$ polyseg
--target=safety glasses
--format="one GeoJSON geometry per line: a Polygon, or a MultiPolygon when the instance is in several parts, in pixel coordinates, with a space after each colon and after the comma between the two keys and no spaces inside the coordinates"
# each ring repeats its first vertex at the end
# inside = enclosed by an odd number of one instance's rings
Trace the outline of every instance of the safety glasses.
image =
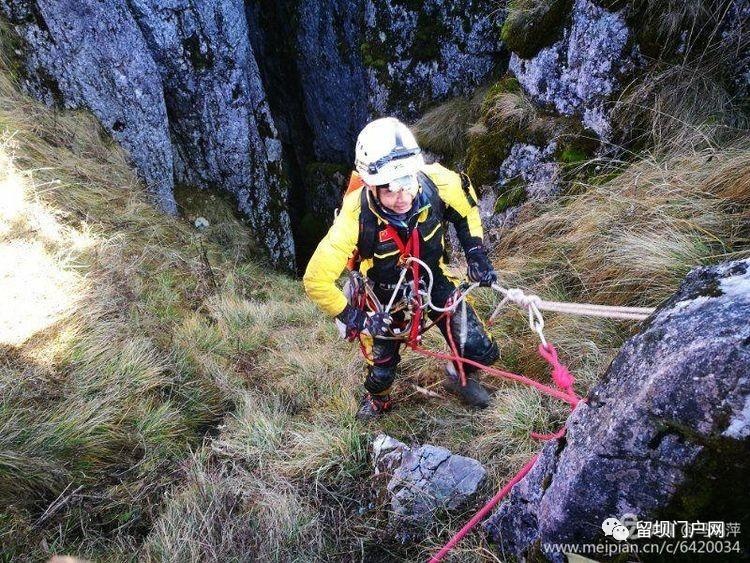
{"type": "Polygon", "coordinates": [[[390,192],[395,193],[402,191],[414,194],[418,189],[419,185],[418,180],[416,175],[408,175],[392,180],[389,184],[377,187],[379,188],[387,188],[390,192]]]}

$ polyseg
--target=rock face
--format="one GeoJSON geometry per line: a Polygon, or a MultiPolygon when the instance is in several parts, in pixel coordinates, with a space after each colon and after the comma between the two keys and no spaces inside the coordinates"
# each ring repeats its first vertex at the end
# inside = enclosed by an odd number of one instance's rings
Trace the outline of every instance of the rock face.
{"type": "Polygon", "coordinates": [[[176,182],[203,188],[220,188],[234,195],[240,211],[250,218],[256,234],[276,263],[294,266],[294,249],[286,206],[288,187],[282,164],[282,148],[271,115],[255,58],[248,39],[249,33],[242,0],[210,0],[198,3],[187,0],[130,0],[129,5],[140,27],[161,74],[174,147],[176,182]]]}
{"type": "Polygon", "coordinates": [[[296,251],[292,235],[303,239],[306,233],[296,227],[305,216],[317,210],[306,206],[304,170],[312,163],[351,164],[355,137],[369,119],[388,113],[409,117],[429,103],[473,89],[505,64],[491,6],[469,0],[430,1],[422,5],[384,0],[278,0],[208,0],[200,3],[189,0],[79,0],[0,0],[0,8],[21,38],[26,74],[23,85],[33,94],[51,104],[90,109],[126,149],[160,207],[173,214],[178,210],[172,191],[175,182],[199,188],[219,188],[232,194],[275,264],[293,270],[296,251]]]}
{"type": "Polygon", "coordinates": [[[560,164],[554,161],[553,157],[557,149],[557,142],[553,141],[544,147],[529,144],[517,143],[512,147],[509,157],[502,163],[499,171],[497,185],[506,190],[515,181],[520,181],[525,187],[527,197],[534,200],[542,200],[556,193],[559,188],[560,164]]]}
{"type": "MultiPolygon", "coordinates": [[[[566,423],[567,437],[547,444],[533,469],[484,526],[492,539],[504,553],[522,558],[539,556],[546,542],[587,543],[606,541],[601,527],[604,519],[632,514],[641,520],[717,520],[747,522],[746,496],[736,494],[750,470],[750,259],[692,271],[677,293],[652,316],[640,334],[628,341],[586,403],[581,403],[566,423]]],[[[563,555],[546,552],[548,560],[563,561],[563,555]]]]}
{"type": "Polygon", "coordinates": [[[126,3],[117,0],[69,2],[57,1],[5,0],[0,4],[24,42],[27,73],[25,83],[28,89],[46,102],[90,109],[129,153],[150,191],[154,194],[160,207],[173,214],[178,210],[173,194],[174,181],[202,188],[218,187],[235,195],[239,209],[249,217],[260,242],[265,245],[273,262],[286,269],[294,269],[294,249],[287,210],[287,186],[281,163],[281,145],[278,141],[248,37],[247,25],[242,2],[215,0],[198,4],[184,0],[165,2],[138,0],[126,3]]]}
{"type": "Polygon", "coordinates": [[[61,0],[41,3],[24,0],[5,0],[0,2],[0,11],[14,26],[21,39],[25,53],[26,75],[22,79],[23,85],[36,97],[51,105],[55,103],[67,108],[88,108],[131,155],[141,176],[161,208],[169,213],[175,214],[177,209],[173,194],[173,158],[161,77],[139,29],[127,6],[116,0],[66,2],[61,0]]]}
{"type": "Polygon", "coordinates": [[[489,2],[474,2],[463,0],[428,0],[424,2],[400,2],[396,0],[366,0],[363,38],[360,48],[367,70],[369,89],[369,110],[371,115],[397,114],[409,118],[413,117],[428,104],[453,96],[472,91],[500,66],[505,57],[496,23],[497,5],[489,2]]]}
{"type": "Polygon", "coordinates": [[[586,0],[576,0],[570,25],[564,29],[562,39],[550,46],[541,50],[531,59],[522,59],[516,54],[511,55],[510,68],[526,91],[535,102],[552,108],[562,115],[578,115],[583,121],[584,125],[605,139],[610,135],[609,112],[604,103],[615,93],[619,91],[622,77],[633,69],[638,59],[638,53],[630,47],[629,41],[631,33],[626,23],[624,12],[610,12],[586,0]]]}
{"type": "Polygon", "coordinates": [[[330,162],[351,162],[357,134],[369,119],[389,114],[411,119],[427,105],[460,94],[472,91],[505,66],[507,58],[497,32],[497,6],[466,0],[430,1],[421,3],[398,2],[393,0],[305,0],[301,2],[279,2],[276,9],[290,15],[296,23],[287,34],[292,40],[304,101],[304,110],[313,138],[314,160],[330,162]]]}
{"type": "Polygon", "coordinates": [[[413,449],[390,437],[382,434],[375,439],[373,446],[373,459],[376,475],[392,476],[387,483],[386,491],[389,496],[392,511],[389,516],[389,523],[395,532],[396,540],[407,542],[425,533],[440,511],[461,509],[475,500],[478,491],[486,478],[486,471],[479,462],[473,459],[453,454],[444,448],[428,445],[413,449]]]}

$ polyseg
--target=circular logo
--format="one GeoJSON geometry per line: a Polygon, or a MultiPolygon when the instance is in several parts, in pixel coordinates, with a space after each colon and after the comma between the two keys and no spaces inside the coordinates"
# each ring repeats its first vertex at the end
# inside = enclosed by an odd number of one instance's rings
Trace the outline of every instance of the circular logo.
{"type": "Polygon", "coordinates": [[[616,526],[621,525],[620,521],[617,518],[611,517],[604,520],[602,524],[602,530],[604,531],[605,535],[610,536],[616,526]]]}

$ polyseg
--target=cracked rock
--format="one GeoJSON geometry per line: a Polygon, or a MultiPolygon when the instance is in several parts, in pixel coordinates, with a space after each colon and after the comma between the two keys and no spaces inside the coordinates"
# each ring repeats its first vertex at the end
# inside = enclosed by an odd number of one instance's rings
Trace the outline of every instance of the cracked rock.
{"type": "Polygon", "coordinates": [[[675,295],[658,308],[639,333],[625,344],[600,382],[590,393],[588,404],[582,402],[568,419],[566,438],[547,443],[532,471],[519,483],[484,526],[503,554],[523,559],[564,561],[563,554],[543,552],[545,543],[581,544],[614,541],[604,536],[602,525],[604,519],[632,514],[640,520],[670,520],[739,522],[742,528],[749,526],[747,495],[739,494],[737,487],[750,472],[750,282],[750,259],[692,270],[675,295]]]}
{"type": "Polygon", "coordinates": [[[454,454],[444,448],[427,444],[416,448],[411,448],[388,436],[381,434],[375,440],[373,447],[373,460],[376,475],[385,475],[387,482],[384,493],[390,497],[391,512],[389,522],[397,540],[403,543],[410,541],[425,533],[441,512],[463,509],[474,501],[480,488],[486,480],[486,469],[474,459],[454,454]]]}

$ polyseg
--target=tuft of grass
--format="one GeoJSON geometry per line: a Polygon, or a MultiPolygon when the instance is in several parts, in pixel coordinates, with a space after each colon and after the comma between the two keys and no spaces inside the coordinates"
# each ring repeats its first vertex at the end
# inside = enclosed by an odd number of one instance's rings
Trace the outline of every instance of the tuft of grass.
{"type": "Polygon", "coordinates": [[[454,160],[465,153],[468,141],[468,132],[473,123],[479,118],[481,106],[484,96],[484,91],[480,89],[471,98],[459,97],[443,103],[429,110],[417,121],[411,126],[421,146],[450,160],[454,160]]]}
{"type": "Polygon", "coordinates": [[[630,11],[629,18],[635,25],[638,41],[642,51],[648,56],[656,60],[663,60],[679,64],[708,62],[715,66],[724,66],[745,49],[748,43],[746,22],[738,21],[730,23],[736,6],[731,0],[632,0],[628,2],[630,11]]]}
{"type": "Polygon", "coordinates": [[[723,145],[745,135],[750,122],[747,114],[743,111],[736,98],[708,68],[689,64],[673,65],[659,64],[627,87],[613,106],[613,119],[623,143],[632,150],[645,149],[665,155],[676,152],[695,151],[723,145]]]}

